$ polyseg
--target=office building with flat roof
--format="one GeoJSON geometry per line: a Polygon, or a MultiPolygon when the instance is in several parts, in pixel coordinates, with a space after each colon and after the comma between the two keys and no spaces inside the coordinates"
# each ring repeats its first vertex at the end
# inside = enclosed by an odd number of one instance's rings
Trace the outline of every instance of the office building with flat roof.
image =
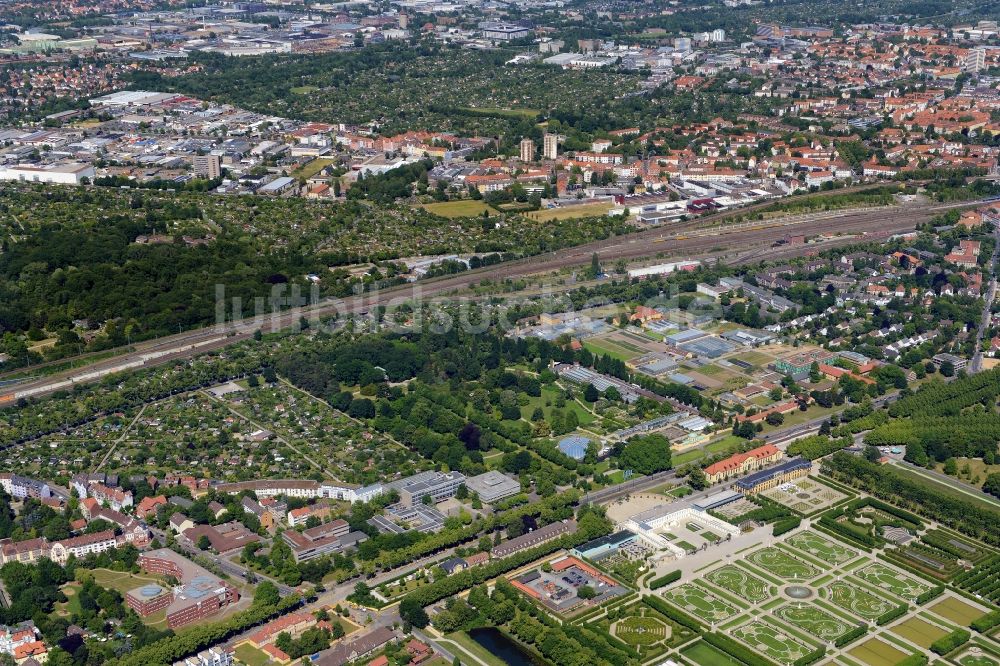
{"type": "Polygon", "coordinates": [[[469,491],[477,494],[481,501],[488,503],[493,503],[517,494],[521,491],[520,482],[495,470],[466,479],[466,486],[469,491]]]}

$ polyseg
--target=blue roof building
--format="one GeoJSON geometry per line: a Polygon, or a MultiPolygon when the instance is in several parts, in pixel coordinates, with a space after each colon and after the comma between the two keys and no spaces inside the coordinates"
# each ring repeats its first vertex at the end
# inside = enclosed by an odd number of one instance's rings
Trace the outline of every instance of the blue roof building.
{"type": "Polygon", "coordinates": [[[586,454],[590,439],[582,436],[569,436],[559,441],[557,447],[561,452],[577,461],[583,460],[586,454]]]}

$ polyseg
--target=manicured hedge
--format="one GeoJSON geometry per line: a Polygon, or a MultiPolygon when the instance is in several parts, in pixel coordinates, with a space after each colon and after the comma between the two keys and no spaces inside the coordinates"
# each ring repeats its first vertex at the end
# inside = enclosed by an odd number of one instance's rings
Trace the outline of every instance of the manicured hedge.
{"type": "Polygon", "coordinates": [[[649,584],[649,588],[652,590],[656,590],[675,582],[681,578],[681,571],[675,570],[652,580],[649,584]]]}
{"type": "Polygon", "coordinates": [[[934,599],[944,593],[945,587],[940,585],[934,587],[927,591],[919,595],[916,599],[916,603],[920,605],[924,604],[934,599]]]}
{"type": "Polygon", "coordinates": [[[925,666],[928,662],[927,656],[920,654],[915,654],[904,658],[897,662],[894,666],[925,666]]]}
{"type": "Polygon", "coordinates": [[[775,662],[769,660],[748,648],[741,643],[725,635],[713,633],[709,633],[704,636],[704,640],[711,645],[719,649],[748,666],[776,666],[775,662]]]}
{"type": "Polygon", "coordinates": [[[797,516],[777,521],[773,526],[773,536],[779,536],[799,527],[801,523],[801,518],[797,516]]]}
{"type": "Polygon", "coordinates": [[[992,611],[978,618],[971,623],[971,628],[979,632],[984,633],[1000,625],[1000,611],[992,611]]]}
{"type": "Polygon", "coordinates": [[[700,621],[689,615],[672,607],[661,599],[654,596],[646,595],[642,597],[642,602],[659,612],[680,625],[699,633],[703,630],[703,626],[700,621]]]}
{"type": "Polygon", "coordinates": [[[902,616],[908,612],[909,608],[907,604],[903,604],[885,613],[881,616],[877,618],[876,623],[878,626],[882,626],[902,616]]]}
{"type": "Polygon", "coordinates": [[[967,629],[957,629],[931,643],[930,649],[935,653],[943,656],[953,651],[970,640],[971,634],[967,629]]]}
{"type": "Polygon", "coordinates": [[[850,643],[867,634],[869,630],[868,625],[864,625],[855,628],[837,638],[834,642],[835,647],[842,647],[850,643]]]}
{"type": "Polygon", "coordinates": [[[808,666],[818,661],[824,657],[826,653],[826,647],[821,647],[807,654],[793,662],[793,666],[808,666]]]}

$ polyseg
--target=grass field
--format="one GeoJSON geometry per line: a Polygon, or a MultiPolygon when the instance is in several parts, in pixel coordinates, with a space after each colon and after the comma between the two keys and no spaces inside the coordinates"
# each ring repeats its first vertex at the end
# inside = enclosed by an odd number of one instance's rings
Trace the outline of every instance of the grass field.
{"type": "Polygon", "coordinates": [[[911,617],[892,628],[891,632],[901,637],[914,644],[926,649],[936,640],[949,632],[918,617],[911,617]]]}
{"type": "Polygon", "coordinates": [[[271,662],[270,658],[267,654],[247,643],[243,643],[235,649],[235,655],[238,660],[249,666],[265,666],[271,662]]]}
{"type": "MultiPolygon", "coordinates": [[[[989,474],[1000,472],[1000,464],[987,465],[981,458],[975,458],[957,457],[956,462],[959,473],[957,478],[976,487],[981,487],[989,474]],[[968,467],[968,473],[962,472],[968,467]]],[[[939,463],[935,469],[943,474],[944,463],[939,463]]]]}
{"type": "Polygon", "coordinates": [[[469,113],[480,115],[504,118],[533,120],[540,115],[540,110],[527,108],[521,109],[514,108],[486,107],[479,108],[473,107],[463,107],[459,110],[469,113]]]}
{"type": "Polygon", "coordinates": [[[781,607],[774,612],[775,616],[793,626],[803,630],[815,637],[824,641],[832,641],[853,628],[848,622],[837,617],[815,605],[801,605],[792,603],[781,607]]]}
{"type": "Polygon", "coordinates": [[[163,585],[164,583],[163,578],[149,575],[142,575],[132,574],[128,572],[120,572],[107,569],[94,569],[86,572],[93,575],[95,581],[98,585],[107,589],[112,589],[124,594],[131,590],[146,584],[153,583],[163,585]]]}
{"type": "Polygon", "coordinates": [[[582,204],[561,208],[547,209],[526,213],[526,217],[533,220],[541,222],[570,219],[584,217],[597,217],[605,215],[615,206],[612,202],[606,203],[582,204]]]}
{"type": "Polygon", "coordinates": [[[773,659],[785,664],[790,664],[812,651],[811,647],[784,633],[777,627],[767,622],[757,620],[741,626],[731,631],[730,636],[739,641],[746,647],[773,659]]]}
{"type": "Polygon", "coordinates": [[[907,479],[927,486],[929,490],[951,497],[971,502],[983,509],[993,512],[1000,521],[1000,501],[995,501],[971,487],[966,491],[936,480],[927,475],[899,465],[895,465],[891,468],[893,473],[907,479]]]}
{"type": "Polygon", "coordinates": [[[938,602],[929,608],[930,611],[943,618],[963,626],[967,626],[974,620],[982,616],[984,612],[968,603],[953,597],[948,597],[938,602]]]}
{"type": "Polygon", "coordinates": [[[466,663],[472,664],[481,662],[489,666],[505,666],[505,662],[501,660],[481,646],[477,642],[464,632],[459,631],[446,635],[443,643],[446,649],[450,649],[456,647],[451,642],[461,647],[459,656],[463,664],[466,663]],[[467,659],[466,655],[467,654],[477,658],[477,659],[467,659]]]}
{"type": "Polygon", "coordinates": [[[886,599],[874,595],[856,586],[840,581],[835,581],[827,587],[829,593],[828,598],[836,605],[856,615],[866,619],[872,620],[893,609],[894,604],[886,599]]]}
{"type": "Polygon", "coordinates": [[[306,179],[311,178],[317,174],[323,169],[337,161],[331,158],[316,158],[301,167],[292,174],[295,177],[300,177],[306,179]]]}
{"type": "Polygon", "coordinates": [[[922,583],[914,578],[902,574],[878,563],[874,563],[856,571],[855,575],[880,589],[884,589],[904,599],[913,599],[932,587],[928,584],[922,583]]]}
{"type": "Polygon", "coordinates": [[[706,577],[709,581],[745,600],[754,603],[767,599],[770,595],[767,583],[740,568],[730,564],[710,572],[706,577]]]}
{"type": "Polygon", "coordinates": [[[842,565],[857,556],[857,552],[815,532],[807,531],[792,535],[785,543],[804,553],[831,565],[842,565]]]}
{"type": "Polygon", "coordinates": [[[480,216],[485,212],[492,214],[497,211],[481,200],[473,200],[472,199],[424,204],[420,206],[427,211],[441,217],[448,218],[469,217],[480,216]]]}
{"type": "Polygon", "coordinates": [[[708,623],[718,623],[736,615],[739,611],[728,603],[699,586],[687,583],[669,590],[663,594],[664,599],[688,613],[708,623]]]}
{"type": "Polygon", "coordinates": [[[821,573],[817,568],[801,560],[795,558],[786,552],[772,546],[753,552],[746,559],[768,572],[782,579],[802,581],[814,578],[821,573]]]}
{"type": "Polygon", "coordinates": [[[599,340],[595,339],[589,339],[583,343],[584,347],[596,355],[607,355],[618,360],[627,361],[642,355],[642,349],[637,352],[628,349],[610,340],[603,339],[599,340]]]}
{"type": "Polygon", "coordinates": [[[291,93],[297,95],[304,95],[309,94],[315,92],[320,89],[315,86],[311,86],[308,85],[291,88],[290,91],[291,93]]]}
{"type": "Polygon", "coordinates": [[[707,643],[700,641],[681,651],[681,655],[691,662],[700,666],[743,666],[741,662],[731,657],[727,654],[707,643]]]}
{"type": "Polygon", "coordinates": [[[869,666],[893,666],[898,662],[908,656],[907,654],[889,644],[877,639],[872,639],[848,651],[849,655],[854,658],[869,666]]]}

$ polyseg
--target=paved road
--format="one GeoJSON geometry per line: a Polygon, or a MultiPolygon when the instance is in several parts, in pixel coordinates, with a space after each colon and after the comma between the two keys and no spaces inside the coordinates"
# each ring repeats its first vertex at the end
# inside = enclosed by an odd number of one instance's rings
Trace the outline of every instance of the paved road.
{"type": "Polygon", "coordinates": [[[756,261],[782,258],[856,241],[858,235],[880,236],[910,230],[946,209],[973,206],[976,202],[925,207],[893,207],[864,211],[841,211],[827,217],[799,216],[800,223],[790,224],[772,220],[747,228],[719,228],[709,231],[708,226],[718,222],[717,218],[703,219],[612,238],[525,259],[352,297],[339,301],[324,301],[313,305],[291,308],[264,321],[244,320],[191,331],[135,345],[135,350],[88,366],[21,383],[0,396],[0,406],[21,398],[36,397],[99,380],[112,373],[159,365],[191,357],[252,337],[257,330],[268,332],[287,329],[297,324],[301,318],[324,318],[349,314],[362,315],[376,307],[415,298],[427,301],[461,291],[484,279],[497,281],[551,272],[587,264],[596,252],[604,262],[662,254],[685,259],[732,259],[737,263],[744,251],[763,246],[751,259],[756,261]],[[789,233],[840,237],[822,245],[768,247],[776,240],[785,238],[789,233]]]}
{"type": "Polygon", "coordinates": [[[981,317],[981,322],[977,333],[976,350],[972,360],[970,371],[975,374],[980,371],[982,367],[984,337],[991,320],[991,308],[996,296],[998,286],[997,277],[997,263],[1000,256],[1000,226],[993,231],[995,243],[994,250],[990,262],[990,280],[981,317]]]}

